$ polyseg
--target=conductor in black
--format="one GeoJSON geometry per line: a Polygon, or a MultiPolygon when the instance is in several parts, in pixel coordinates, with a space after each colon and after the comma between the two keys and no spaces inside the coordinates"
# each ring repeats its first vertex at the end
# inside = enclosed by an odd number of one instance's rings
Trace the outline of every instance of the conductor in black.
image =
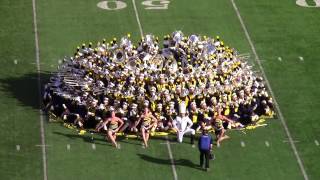
{"type": "Polygon", "coordinates": [[[213,140],[211,136],[209,135],[207,130],[203,130],[202,134],[199,139],[198,143],[198,147],[200,152],[200,167],[204,168],[204,170],[209,171],[209,167],[210,153],[211,149],[212,151],[213,140]],[[205,167],[203,167],[203,161],[205,157],[205,167]]]}

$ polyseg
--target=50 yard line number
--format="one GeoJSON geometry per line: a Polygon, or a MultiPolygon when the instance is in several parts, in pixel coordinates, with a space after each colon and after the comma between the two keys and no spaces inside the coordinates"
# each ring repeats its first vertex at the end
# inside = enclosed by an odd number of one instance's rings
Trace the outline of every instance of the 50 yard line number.
{"type": "MultiPolygon", "coordinates": [[[[159,10],[168,9],[168,4],[169,6],[170,1],[166,0],[146,0],[142,2],[142,5],[144,5],[145,9],[150,10],[159,10]]],[[[102,9],[109,10],[119,10],[123,9],[127,7],[127,5],[125,2],[118,0],[110,0],[106,1],[102,1],[97,4],[98,7],[102,9]]]]}

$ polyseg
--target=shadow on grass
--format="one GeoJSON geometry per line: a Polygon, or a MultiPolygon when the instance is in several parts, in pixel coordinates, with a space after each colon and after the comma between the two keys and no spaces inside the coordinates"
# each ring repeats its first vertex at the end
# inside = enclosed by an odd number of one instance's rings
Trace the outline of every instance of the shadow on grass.
{"type": "Polygon", "coordinates": [[[117,136],[117,140],[121,142],[121,143],[125,143],[134,145],[141,146],[142,140],[139,138],[127,138],[123,136],[117,136]]]}
{"type": "MultiPolygon", "coordinates": [[[[137,154],[140,158],[146,161],[153,163],[165,165],[171,165],[171,161],[170,159],[166,159],[155,157],[150,156],[145,154],[137,154]]],[[[176,166],[181,166],[188,167],[196,169],[201,170],[201,169],[198,164],[193,163],[193,162],[188,159],[178,159],[173,161],[176,166]]]]}
{"type": "Polygon", "coordinates": [[[17,77],[11,76],[13,77],[1,78],[0,79],[1,88],[0,91],[1,91],[6,93],[8,97],[12,97],[16,99],[24,106],[32,107],[32,108],[36,109],[40,109],[41,105],[39,101],[39,95],[41,99],[43,99],[41,95],[44,89],[43,88],[46,83],[48,83],[51,76],[51,73],[47,72],[41,72],[40,74],[41,80],[40,85],[41,83],[41,89],[39,93],[38,84],[38,75],[37,73],[33,73],[25,74],[21,76],[17,77]]]}
{"type": "Polygon", "coordinates": [[[101,138],[95,138],[94,136],[93,140],[91,135],[87,136],[89,135],[68,134],[70,133],[53,132],[53,134],[55,134],[59,135],[64,136],[71,139],[83,139],[84,142],[88,143],[92,143],[102,145],[108,145],[112,146],[111,145],[107,143],[105,139],[101,138]],[[100,143],[103,142],[105,143],[100,143]]]}
{"type": "MultiPolygon", "coordinates": [[[[73,134],[58,132],[53,132],[53,134],[55,134],[59,135],[64,136],[71,139],[83,139],[84,142],[89,143],[93,143],[103,145],[107,145],[111,146],[111,144],[105,139],[105,135],[101,134],[98,134],[99,136],[99,138],[97,138],[97,134],[95,135],[94,136],[88,135],[83,135],[73,134]],[[103,142],[105,143],[102,143],[103,142]]],[[[141,143],[131,142],[130,143],[131,138],[129,141],[126,141],[126,138],[122,136],[118,136],[117,139],[118,142],[130,144],[137,145],[141,146],[141,143]]]]}

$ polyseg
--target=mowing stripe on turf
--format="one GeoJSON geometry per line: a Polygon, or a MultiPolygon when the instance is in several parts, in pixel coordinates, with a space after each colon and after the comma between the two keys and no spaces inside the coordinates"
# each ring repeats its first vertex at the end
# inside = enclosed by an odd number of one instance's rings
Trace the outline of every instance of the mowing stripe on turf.
{"type": "Polygon", "coordinates": [[[135,12],[136,18],[139,28],[141,37],[143,37],[143,33],[144,35],[143,31],[140,21],[140,20],[136,6],[135,1],[136,0],[132,0],[133,6],[135,12]]]}
{"type": "Polygon", "coordinates": [[[252,52],[254,53],[255,59],[261,71],[267,85],[273,98],[275,106],[282,124],[287,135],[292,149],[299,165],[301,172],[305,180],[307,180],[309,179],[304,166],[298,152],[296,147],[293,141],[291,134],[287,125],[285,121],[281,111],[277,102],[275,98],[275,96],[271,88],[271,86],[268,80],[258,55],[252,41],[247,29],[244,23],[237,6],[236,5],[234,1],[235,0],[230,0],[232,4],[244,32],[251,48],[252,52]]]}
{"type": "MultiPolygon", "coordinates": [[[[164,142],[166,143],[160,143],[158,144],[163,144],[161,145],[166,144],[164,145],[168,144],[168,142],[164,142]]],[[[175,142],[171,143],[169,142],[169,144],[176,144],[178,143],[173,143],[175,142]]]]}
{"type": "Polygon", "coordinates": [[[319,146],[320,145],[318,141],[316,140],[314,141],[316,146],[319,146]]]}
{"type": "MultiPolygon", "coordinates": [[[[281,141],[284,143],[287,143],[291,141],[285,140],[281,141]]],[[[291,142],[295,143],[297,143],[301,141],[294,140],[291,142]]]]}
{"type": "Polygon", "coordinates": [[[34,146],[39,147],[48,147],[52,145],[45,145],[39,144],[34,146]]]}
{"type": "MultiPolygon", "coordinates": [[[[40,106],[41,102],[41,83],[40,70],[41,72],[40,65],[39,47],[38,32],[37,23],[36,4],[36,0],[32,0],[33,20],[34,31],[35,45],[36,60],[38,80],[39,101],[39,106],[40,106]]],[[[42,155],[43,173],[43,179],[46,180],[48,179],[47,174],[47,169],[46,150],[45,144],[44,125],[44,119],[42,113],[41,108],[39,107],[40,121],[40,131],[41,137],[42,151],[42,155]]]]}
{"type": "MultiPolygon", "coordinates": [[[[174,178],[174,180],[178,180],[178,178],[175,166],[173,157],[170,144],[169,139],[168,141],[168,136],[166,136],[167,149],[168,149],[169,156],[171,163],[172,170],[174,178]]],[[[135,12],[136,18],[139,28],[141,37],[143,37],[144,34],[143,31],[140,20],[138,13],[138,11],[136,7],[135,0],[132,0],[133,6],[135,12]]]]}

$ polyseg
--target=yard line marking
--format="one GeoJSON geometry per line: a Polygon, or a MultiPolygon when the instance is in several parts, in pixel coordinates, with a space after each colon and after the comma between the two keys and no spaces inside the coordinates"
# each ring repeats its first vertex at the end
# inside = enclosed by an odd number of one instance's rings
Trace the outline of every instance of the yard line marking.
{"type": "Polygon", "coordinates": [[[16,145],[16,150],[19,151],[20,151],[21,147],[20,149],[20,145],[16,145]]]}
{"type": "Polygon", "coordinates": [[[282,62],[282,58],[280,57],[278,57],[278,61],[282,62]]]}
{"type": "Polygon", "coordinates": [[[178,180],[178,178],[176,170],[174,161],[172,153],[170,144],[168,138],[168,136],[166,136],[166,140],[168,152],[169,152],[169,156],[171,163],[172,170],[173,172],[174,180],[178,180]]]}
{"type": "Polygon", "coordinates": [[[67,150],[70,150],[71,148],[70,144],[67,144],[67,150]]]}
{"type": "MultiPolygon", "coordinates": [[[[167,146],[168,151],[171,163],[172,170],[174,178],[174,180],[178,180],[178,178],[175,166],[173,157],[170,144],[169,139],[168,141],[168,136],[166,136],[166,140],[167,146]]],[[[140,20],[136,6],[135,1],[136,0],[132,0],[133,5],[136,17],[137,22],[139,27],[141,38],[142,38],[144,33],[143,32],[143,31],[140,20]]],[[[142,148],[145,148],[143,145],[142,148]]]]}
{"type": "Polygon", "coordinates": [[[304,166],[298,152],[296,147],[293,141],[292,136],[285,121],[281,111],[277,102],[275,98],[275,96],[271,88],[271,86],[268,80],[260,61],[257,53],[247,29],[245,25],[238,9],[234,1],[235,0],[231,0],[231,2],[239,20],[243,30],[245,34],[250,46],[253,53],[254,53],[255,59],[261,71],[266,83],[268,88],[269,88],[271,95],[273,98],[275,106],[282,124],[287,135],[292,149],[299,165],[301,172],[304,178],[304,180],[308,180],[309,179],[304,166]]]}
{"type": "Polygon", "coordinates": [[[136,17],[137,22],[139,27],[141,37],[143,37],[143,33],[144,35],[142,28],[140,21],[140,20],[136,6],[135,1],[136,0],[132,0],[133,5],[136,17]]]}
{"type": "Polygon", "coordinates": [[[266,148],[267,147],[271,146],[270,145],[268,141],[265,141],[266,148]]]}
{"type": "Polygon", "coordinates": [[[18,64],[18,60],[15,59],[14,62],[15,66],[16,65],[18,64]]]}
{"type": "Polygon", "coordinates": [[[245,147],[245,142],[243,141],[241,141],[241,147],[245,147]]]}
{"type": "Polygon", "coordinates": [[[304,61],[304,58],[301,56],[299,56],[299,60],[302,61],[304,61]]]}
{"type": "MultiPolygon", "coordinates": [[[[36,5],[36,0],[32,0],[33,19],[34,32],[35,36],[35,47],[36,59],[36,63],[38,78],[38,82],[39,100],[39,106],[41,105],[41,81],[40,70],[41,72],[40,65],[39,47],[38,32],[37,24],[36,5]]],[[[43,117],[41,108],[39,107],[39,111],[40,117],[39,119],[40,123],[41,144],[43,145],[42,148],[42,155],[43,173],[43,179],[46,180],[48,179],[47,172],[47,166],[46,149],[45,142],[44,123],[44,119],[43,117]]]]}
{"type": "Polygon", "coordinates": [[[319,146],[320,145],[318,141],[316,140],[314,141],[316,146],[319,146]]]}
{"type": "Polygon", "coordinates": [[[92,147],[93,148],[91,149],[96,150],[96,146],[93,142],[92,147]]]}

